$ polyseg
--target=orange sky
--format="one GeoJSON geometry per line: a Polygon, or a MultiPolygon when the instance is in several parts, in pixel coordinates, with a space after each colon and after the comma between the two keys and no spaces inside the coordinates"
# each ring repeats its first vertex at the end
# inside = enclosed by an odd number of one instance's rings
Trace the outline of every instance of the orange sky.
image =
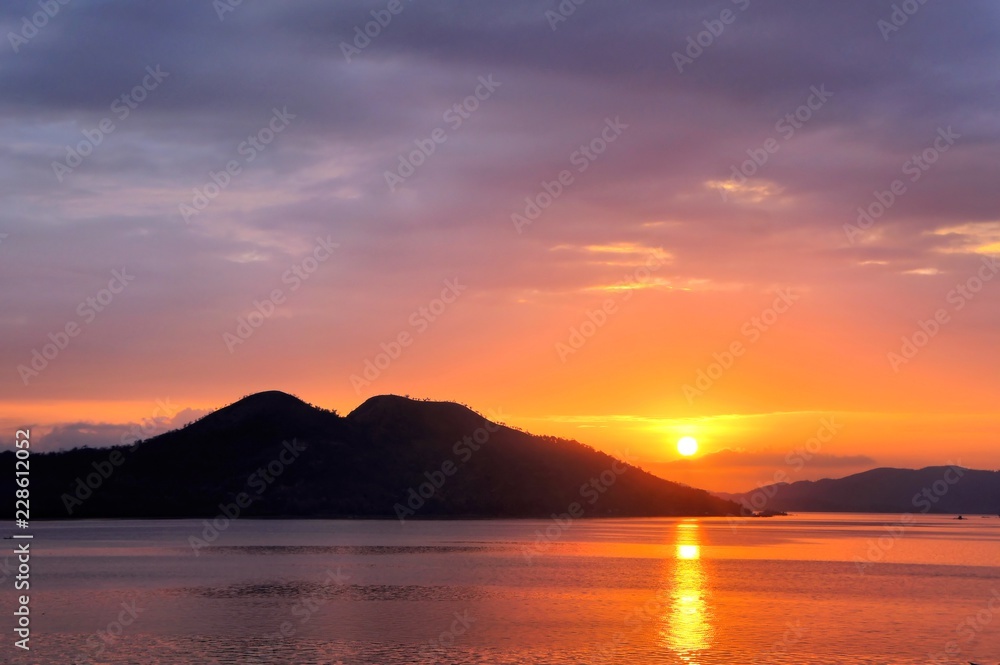
{"type": "Polygon", "coordinates": [[[345,414],[371,395],[393,393],[463,402],[533,432],[571,437],[609,451],[630,449],[639,464],[670,477],[715,490],[744,490],[793,465],[796,479],[843,475],[878,465],[997,467],[1000,304],[1000,213],[995,184],[1000,142],[994,79],[998,42],[976,10],[927,5],[898,35],[881,35],[879,3],[748,9],[704,54],[680,68],[672,55],[712,12],[663,2],[630,13],[591,3],[554,29],[535,6],[516,4],[451,13],[413,7],[399,26],[347,61],[336,39],[312,31],[356,25],[356,9],[345,3],[298,13],[279,4],[239,10],[253,41],[174,4],[145,8],[146,22],[78,7],[72,32],[55,26],[0,69],[0,80],[18,93],[0,98],[2,209],[0,213],[1,368],[0,423],[9,445],[15,427],[34,425],[42,448],[113,444],[148,418],[150,432],[178,425],[254,391],[279,389],[345,414]],[[114,127],[72,170],[55,169],[112,111],[114,127]],[[787,462],[831,416],[841,427],[802,468],[787,462]],[[676,440],[686,434],[700,440],[702,461],[676,465],[676,440]],[[126,118],[108,106],[139,85],[148,86],[126,118]],[[168,74],[151,90],[145,68],[155,61],[168,74]],[[157,400],[170,401],[177,414],[157,412],[157,400]]]}
{"type": "MultiPolygon", "coordinates": [[[[233,356],[214,348],[180,366],[169,358],[156,358],[141,366],[120,368],[119,383],[90,384],[87,357],[74,355],[49,370],[53,397],[47,400],[7,399],[2,412],[17,415],[8,422],[47,424],[65,422],[128,423],[159,416],[157,399],[181,414],[172,424],[179,425],[252,391],[278,388],[345,414],[369,395],[391,393],[460,401],[529,431],[573,438],[613,453],[628,451],[641,466],[675,480],[723,491],[746,490],[784,470],[794,480],[844,475],[878,465],[913,466],[953,463],[994,468],[998,416],[990,412],[997,373],[982,371],[989,360],[962,347],[971,334],[959,319],[897,374],[884,357],[892,338],[877,331],[880,321],[837,321],[832,309],[837,295],[809,289],[758,338],[740,333],[744,323],[774,304],[773,294],[736,288],[716,291],[637,289],[578,350],[561,361],[557,342],[569,343],[571,329],[602,305],[602,295],[581,292],[554,308],[535,302],[506,302],[472,293],[463,296],[357,395],[350,376],[362,374],[365,356],[355,360],[325,350],[320,335],[298,335],[300,350],[284,350],[278,363],[272,347],[286,332],[273,320],[233,356]],[[684,390],[736,340],[746,349],[703,393],[688,400],[684,390]],[[695,436],[707,461],[677,466],[676,443],[682,435],[695,436]],[[191,380],[190,366],[213,367],[211,381],[191,380]],[[813,440],[826,424],[834,427],[819,445],[813,440]],[[725,450],[741,453],[721,459],[710,454],[725,450]]],[[[129,429],[119,425],[98,430],[106,434],[129,429]]],[[[364,348],[373,360],[380,347],[364,348]]]]}

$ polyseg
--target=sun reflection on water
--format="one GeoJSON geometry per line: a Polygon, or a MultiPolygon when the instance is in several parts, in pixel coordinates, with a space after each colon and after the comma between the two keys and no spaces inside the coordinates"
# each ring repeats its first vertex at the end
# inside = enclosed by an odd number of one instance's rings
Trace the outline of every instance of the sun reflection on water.
{"type": "Polygon", "coordinates": [[[714,631],[708,595],[707,575],[701,560],[701,542],[700,525],[696,520],[677,523],[675,536],[676,544],[676,559],[674,563],[670,606],[662,618],[661,643],[673,651],[685,662],[697,665],[700,661],[699,654],[711,646],[714,631]]]}

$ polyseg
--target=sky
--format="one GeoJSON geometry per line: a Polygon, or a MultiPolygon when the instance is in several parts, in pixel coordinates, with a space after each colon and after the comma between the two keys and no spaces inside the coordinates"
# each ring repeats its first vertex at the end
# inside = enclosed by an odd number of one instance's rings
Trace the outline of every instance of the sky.
{"type": "Polygon", "coordinates": [[[370,396],[388,393],[457,401],[531,432],[571,437],[671,478],[719,491],[745,491],[783,471],[789,480],[836,477],[877,466],[998,468],[1000,200],[997,195],[1000,10],[994,2],[703,0],[662,2],[480,1],[269,2],[4,2],[0,10],[0,232],[0,425],[9,448],[16,428],[31,427],[40,450],[110,444],[176,427],[255,391],[278,389],[345,414],[370,396]],[[676,443],[682,435],[698,439],[700,454],[679,462],[676,443]]]}

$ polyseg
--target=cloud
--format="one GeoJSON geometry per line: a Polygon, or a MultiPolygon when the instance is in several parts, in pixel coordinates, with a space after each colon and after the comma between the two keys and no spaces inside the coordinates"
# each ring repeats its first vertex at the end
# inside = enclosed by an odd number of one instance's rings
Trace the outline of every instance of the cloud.
{"type": "Polygon", "coordinates": [[[716,470],[723,470],[748,468],[785,468],[790,466],[789,457],[793,456],[801,460],[811,468],[822,469],[837,469],[863,467],[873,467],[877,465],[875,458],[865,455],[840,455],[825,453],[809,453],[808,458],[800,451],[787,452],[763,450],[759,451],[741,451],[726,449],[716,452],[703,455],[696,459],[681,459],[660,464],[664,469],[673,467],[691,469],[698,467],[706,467],[716,470]]]}
{"type": "MultiPolygon", "coordinates": [[[[543,373],[531,343],[548,352],[554,339],[640,265],[648,247],[671,258],[630,300],[629,331],[659,330],[658,338],[635,352],[655,356],[669,335],[670,353],[656,367],[680,367],[698,355],[701,340],[722,345],[767,292],[792,285],[813,300],[784,325],[817,344],[810,359],[844,355],[879,364],[901,321],[908,327],[940,306],[941,297],[997,243],[995,177],[1000,131],[995,112],[995,64],[1000,53],[1000,9],[988,0],[926,5],[886,41],[876,24],[892,12],[892,1],[756,0],[681,74],[671,57],[733,1],[584,3],[554,31],[544,14],[559,2],[411,2],[349,63],[341,48],[382,4],[372,1],[243,3],[221,21],[210,3],[144,3],[124,7],[94,0],[74,0],[18,51],[0,51],[0,176],[5,192],[0,224],[0,293],[3,297],[0,400],[119,399],[188,390],[206,405],[253,388],[307,388],[339,400],[355,399],[347,378],[449,280],[458,277],[471,289],[440,330],[449,343],[427,343],[392,369],[423,387],[449,366],[480,380],[500,357],[513,378],[543,373]],[[28,387],[15,371],[69,323],[79,322],[77,308],[124,265],[137,279],[28,387]],[[880,194],[949,126],[961,137],[853,244],[843,231],[880,194]],[[288,302],[234,354],[222,337],[277,288],[288,302]],[[519,235],[510,216],[566,169],[575,181],[519,235]],[[341,249],[293,293],[282,276],[328,235],[341,249]],[[440,127],[448,135],[394,193],[384,177],[440,127]],[[60,183],[51,166],[87,140],[106,117],[116,125],[60,183]],[[629,127],[581,171],[572,156],[593,145],[609,118],[618,118],[629,127]],[[234,159],[241,169],[188,224],[178,208],[206,191],[234,159]],[[501,83],[456,129],[444,117],[473,93],[483,75],[501,83]],[[170,74],[123,118],[111,105],[140,86],[149,66],[170,74]],[[263,131],[276,108],[296,117],[250,160],[240,146],[263,131]],[[815,85],[833,95],[789,136],[777,126],[806,103],[815,85]],[[743,183],[732,172],[770,139],[780,147],[743,183]],[[822,338],[833,322],[846,340],[822,338]]],[[[749,369],[761,379],[782,375],[784,392],[716,409],[803,410],[801,385],[824,374],[783,347],[749,369]]],[[[948,328],[962,367],[974,376],[1000,321],[1000,308],[985,308],[948,328]]],[[[602,355],[596,343],[585,352],[618,372],[609,393],[642,400],[648,389],[640,377],[652,363],[602,355]]],[[[561,368],[539,383],[548,395],[567,394],[588,381],[561,368]]],[[[82,422],[54,433],[69,445],[114,434],[82,422]]],[[[844,378],[837,403],[859,409],[868,375],[844,378]]],[[[34,2],[0,6],[0,29],[16,30],[34,2]]],[[[649,409],[685,406],[671,384],[649,409]]]]}
{"type": "Polygon", "coordinates": [[[692,458],[647,464],[643,467],[654,474],[667,479],[710,490],[731,492],[748,490],[761,485],[802,480],[817,480],[825,478],[838,478],[874,468],[879,465],[875,458],[865,455],[841,455],[821,452],[810,453],[801,448],[792,451],[784,452],[770,450],[752,451],[738,451],[728,449],[692,458]]]}
{"type": "Polygon", "coordinates": [[[36,447],[40,450],[49,451],[70,449],[80,447],[98,448],[119,445],[130,445],[139,439],[146,439],[171,430],[178,429],[207,414],[209,411],[186,408],[169,417],[160,417],[148,419],[143,422],[111,423],[80,422],[66,423],[54,425],[38,438],[36,447]]]}

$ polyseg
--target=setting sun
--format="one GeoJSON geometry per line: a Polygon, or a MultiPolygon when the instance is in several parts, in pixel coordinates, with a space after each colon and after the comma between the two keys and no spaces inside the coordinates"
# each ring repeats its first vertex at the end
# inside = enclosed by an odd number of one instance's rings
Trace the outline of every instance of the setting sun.
{"type": "Polygon", "coordinates": [[[688,436],[680,438],[677,444],[677,451],[683,456],[691,456],[698,452],[698,444],[695,438],[688,436]]]}
{"type": "Polygon", "coordinates": [[[680,1],[617,3],[579,0],[342,0],[331,2],[0,0],[0,144],[0,532],[0,665],[279,662],[411,665],[415,663],[1000,664],[1000,203],[995,178],[1000,139],[996,81],[1000,49],[1000,0],[680,1]]]}

